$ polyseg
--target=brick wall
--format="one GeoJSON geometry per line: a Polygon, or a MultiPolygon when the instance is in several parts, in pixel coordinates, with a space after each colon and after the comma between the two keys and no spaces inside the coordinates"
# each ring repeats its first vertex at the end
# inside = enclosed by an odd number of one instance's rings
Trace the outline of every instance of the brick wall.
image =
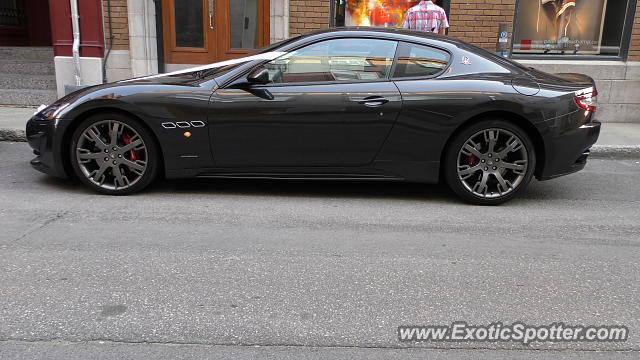
{"type": "Polygon", "coordinates": [[[449,21],[450,26],[448,35],[484,48],[491,51],[496,51],[496,40],[498,32],[499,23],[507,23],[509,32],[511,32],[515,10],[515,4],[516,0],[451,0],[449,21]]]}
{"type": "MultiPolygon", "coordinates": [[[[111,9],[113,32],[113,50],[129,50],[129,45],[128,21],[127,8],[127,0],[111,0],[111,9]]],[[[107,0],[103,0],[103,18],[104,20],[105,44],[108,48],[109,45],[109,28],[108,5],[107,0]]]]}
{"type": "MultiPolygon", "coordinates": [[[[451,0],[449,35],[485,48],[495,52],[498,23],[507,22],[511,30],[515,8],[515,0],[451,0]]],[[[330,0],[290,0],[290,36],[295,36],[307,32],[328,27],[330,15],[330,0]]]]}
{"type": "MultiPolygon", "coordinates": [[[[449,18],[450,26],[448,35],[484,48],[490,51],[496,51],[496,38],[498,33],[499,23],[507,23],[511,40],[516,0],[451,0],[449,18]]],[[[290,0],[290,36],[295,36],[307,32],[328,27],[330,15],[330,0],[290,0]]],[[[638,1],[634,23],[629,53],[629,61],[640,61],[640,1],[638,1]]],[[[126,1],[117,1],[113,1],[119,3],[126,1]]],[[[126,4],[125,6],[125,18],[126,16],[126,4]]]]}
{"type": "Polygon", "coordinates": [[[638,1],[636,8],[636,12],[634,22],[631,39],[629,50],[629,54],[628,59],[630,61],[640,61],[640,1],[638,1]]]}
{"type": "Polygon", "coordinates": [[[329,26],[330,13],[330,0],[290,0],[289,6],[290,12],[290,36],[296,36],[311,31],[326,28],[329,26]]]}

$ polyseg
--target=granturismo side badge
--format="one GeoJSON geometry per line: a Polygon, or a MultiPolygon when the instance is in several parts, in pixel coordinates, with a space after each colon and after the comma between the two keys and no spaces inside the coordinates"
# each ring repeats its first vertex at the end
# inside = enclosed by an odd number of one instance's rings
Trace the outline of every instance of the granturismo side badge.
{"type": "Polygon", "coordinates": [[[202,121],[193,121],[189,122],[185,121],[182,121],[178,122],[165,122],[161,124],[163,128],[168,129],[183,128],[196,127],[194,128],[204,127],[205,123],[202,121]]]}
{"type": "Polygon", "coordinates": [[[471,63],[470,58],[466,56],[462,56],[461,60],[461,64],[466,65],[471,65],[471,63]]]}

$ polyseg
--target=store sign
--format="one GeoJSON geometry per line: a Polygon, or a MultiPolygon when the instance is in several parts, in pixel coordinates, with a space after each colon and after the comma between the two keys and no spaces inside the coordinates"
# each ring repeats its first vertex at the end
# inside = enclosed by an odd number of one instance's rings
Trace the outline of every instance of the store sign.
{"type": "Polygon", "coordinates": [[[508,33],[506,31],[502,31],[499,35],[499,37],[498,42],[503,43],[507,43],[508,41],[508,33]]]}
{"type": "Polygon", "coordinates": [[[599,54],[601,50],[603,27],[607,0],[519,0],[518,5],[514,39],[513,44],[514,52],[560,54],[599,54]]]}
{"type": "Polygon", "coordinates": [[[419,0],[346,0],[345,23],[346,26],[368,26],[391,27],[402,27],[402,25],[406,11],[420,2],[419,0]]]}

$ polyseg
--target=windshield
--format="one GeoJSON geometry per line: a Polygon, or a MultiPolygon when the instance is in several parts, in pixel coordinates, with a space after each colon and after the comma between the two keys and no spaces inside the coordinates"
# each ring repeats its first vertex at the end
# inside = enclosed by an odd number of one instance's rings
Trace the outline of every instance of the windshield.
{"type": "Polygon", "coordinates": [[[271,51],[243,57],[241,58],[229,60],[185,69],[172,72],[125,80],[121,82],[146,80],[161,77],[180,77],[189,76],[201,78],[206,76],[217,75],[227,72],[246,62],[257,60],[272,60],[285,54],[284,52],[271,51]]]}

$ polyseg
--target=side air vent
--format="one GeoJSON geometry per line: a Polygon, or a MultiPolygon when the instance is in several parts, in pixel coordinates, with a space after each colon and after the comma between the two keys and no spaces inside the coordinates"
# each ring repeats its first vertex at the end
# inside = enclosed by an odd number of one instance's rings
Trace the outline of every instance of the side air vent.
{"type": "Polygon", "coordinates": [[[185,128],[191,128],[189,127],[197,128],[204,127],[207,125],[202,121],[193,121],[189,122],[185,121],[181,121],[179,122],[165,122],[161,124],[162,127],[166,129],[185,128]]]}

